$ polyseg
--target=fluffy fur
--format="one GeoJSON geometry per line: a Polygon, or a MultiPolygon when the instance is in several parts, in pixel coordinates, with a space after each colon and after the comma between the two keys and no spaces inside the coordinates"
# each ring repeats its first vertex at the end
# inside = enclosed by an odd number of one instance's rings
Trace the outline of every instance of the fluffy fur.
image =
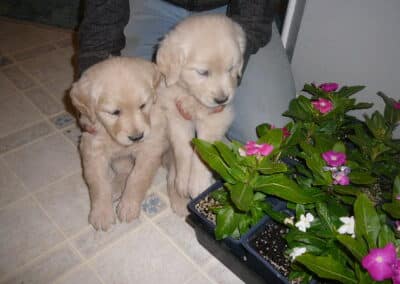
{"type": "Polygon", "coordinates": [[[160,99],[168,119],[168,133],[172,151],[169,155],[168,191],[173,209],[178,213],[182,213],[186,210],[180,205],[185,204],[186,198],[196,196],[209,186],[211,179],[211,173],[192,150],[191,141],[195,136],[208,141],[213,141],[222,139],[233,119],[233,110],[230,104],[234,96],[238,81],[243,65],[243,56],[245,49],[245,35],[241,27],[224,15],[203,15],[190,17],[181,22],[163,38],[158,50],[156,59],[158,67],[165,79],[165,84],[160,91],[160,99]],[[185,120],[175,106],[178,101],[182,109],[191,116],[192,120],[185,120]]]}
{"type": "Polygon", "coordinates": [[[78,82],[74,83],[70,95],[74,105],[82,115],[82,122],[90,126],[95,133],[84,132],[81,139],[80,148],[85,179],[88,184],[91,202],[91,210],[89,216],[89,221],[96,229],[107,230],[115,220],[113,205],[113,190],[118,192],[118,188],[113,188],[110,166],[114,164],[114,171],[118,167],[127,174],[123,180],[123,192],[116,210],[120,221],[128,222],[139,216],[141,203],[161,162],[161,158],[167,146],[165,134],[165,119],[162,112],[154,106],[156,91],[160,78],[160,74],[153,63],[134,58],[119,58],[115,57],[106,60],[93,66],[86,71],[78,82]],[[135,165],[132,170],[133,160],[135,165]]]}

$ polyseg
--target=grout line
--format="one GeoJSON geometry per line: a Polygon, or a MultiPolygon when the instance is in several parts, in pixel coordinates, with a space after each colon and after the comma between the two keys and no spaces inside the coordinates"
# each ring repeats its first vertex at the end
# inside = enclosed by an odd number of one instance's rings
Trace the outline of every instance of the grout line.
{"type": "MultiPolygon", "coordinates": [[[[56,228],[59,232],[64,238],[70,249],[77,254],[80,259],[80,263],[76,265],[79,266],[86,261],[86,259],[83,255],[72,243],[71,239],[66,235],[62,229],[58,224],[52,217],[45,209],[39,201],[34,195],[33,198],[36,202],[39,207],[44,213],[48,218],[50,221],[56,228]]],[[[96,276],[97,272],[95,271],[94,271],[96,276]]],[[[105,284],[102,280],[101,283],[105,284]]],[[[101,280],[102,279],[98,276],[100,279],[101,280]]]]}
{"type": "MultiPolygon", "coordinates": [[[[195,269],[197,271],[201,274],[208,280],[211,282],[209,283],[215,283],[215,281],[211,279],[209,275],[204,271],[201,268],[191,257],[189,257],[183,249],[173,241],[171,237],[167,234],[156,224],[149,217],[149,221],[156,230],[174,247],[180,254],[184,256],[195,269]]],[[[189,281],[185,281],[184,283],[188,282],[189,281]]],[[[148,218],[147,215],[146,218],[148,218]]]]}
{"type": "Polygon", "coordinates": [[[43,253],[30,259],[26,262],[12,271],[7,273],[0,278],[0,283],[2,283],[14,276],[16,276],[25,269],[32,265],[34,263],[42,258],[44,258],[63,246],[67,244],[66,240],[64,240],[45,250],[43,253]]]}

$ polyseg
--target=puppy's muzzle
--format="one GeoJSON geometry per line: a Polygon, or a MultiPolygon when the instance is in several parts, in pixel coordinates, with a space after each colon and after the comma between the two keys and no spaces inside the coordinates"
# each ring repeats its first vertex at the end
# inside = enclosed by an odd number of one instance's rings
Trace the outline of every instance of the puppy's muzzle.
{"type": "Polygon", "coordinates": [[[131,142],[136,142],[141,140],[142,138],[143,140],[144,134],[142,131],[141,133],[140,133],[136,135],[134,135],[128,136],[129,140],[133,141],[131,142]]]}

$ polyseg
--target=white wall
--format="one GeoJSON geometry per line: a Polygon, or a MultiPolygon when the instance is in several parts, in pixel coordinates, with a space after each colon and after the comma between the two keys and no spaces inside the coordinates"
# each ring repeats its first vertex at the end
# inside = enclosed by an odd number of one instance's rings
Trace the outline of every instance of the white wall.
{"type": "Polygon", "coordinates": [[[383,104],[380,98],[376,96],[377,91],[381,91],[391,97],[400,98],[400,0],[307,0],[292,60],[292,68],[297,90],[300,90],[305,82],[337,82],[342,85],[367,85],[366,89],[358,98],[375,104],[374,109],[383,110],[383,104]]]}

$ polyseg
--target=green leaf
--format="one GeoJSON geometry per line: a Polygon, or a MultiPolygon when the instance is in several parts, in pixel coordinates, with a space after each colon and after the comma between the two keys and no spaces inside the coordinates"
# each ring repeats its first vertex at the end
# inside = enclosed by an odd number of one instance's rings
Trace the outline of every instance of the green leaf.
{"type": "Polygon", "coordinates": [[[239,182],[235,184],[226,184],[227,188],[229,189],[231,194],[231,198],[233,202],[236,206],[239,209],[243,211],[248,211],[251,204],[253,200],[254,194],[252,188],[245,184],[240,182],[239,182]]]}
{"type": "Polygon", "coordinates": [[[332,149],[333,151],[337,152],[346,153],[346,148],[343,142],[339,142],[335,143],[332,149]]]}
{"type": "Polygon", "coordinates": [[[372,184],[376,182],[376,178],[372,176],[367,173],[358,171],[352,171],[349,175],[349,176],[351,183],[356,184],[362,184],[360,185],[368,184],[372,184]]]}
{"type": "Polygon", "coordinates": [[[228,171],[229,173],[235,180],[240,181],[244,181],[248,178],[248,173],[246,172],[246,168],[241,166],[236,158],[235,152],[234,154],[232,150],[232,149],[222,142],[218,141],[217,141],[213,143],[215,147],[219,153],[223,160],[227,165],[229,167],[228,171]]]}
{"type": "Polygon", "coordinates": [[[298,98],[292,100],[289,105],[289,110],[284,113],[283,115],[285,116],[292,117],[295,121],[299,120],[300,121],[312,121],[313,113],[314,111],[311,103],[310,100],[303,96],[299,96],[298,98]]]}
{"type": "Polygon", "coordinates": [[[261,173],[269,175],[270,174],[280,173],[285,172],[287,171],[287,167],[285,163],[280,162],[276,162],[269,159],[263,159],[258,166],[258,168],[257,168],[261,173]]]}
{"type": "Polygon", "coordinates": [[[224,162],[220,156],[219,152],[216,149],[212,144],[206,141],[195,138],[194,137],[193,142],[195,146],[195,150],[206,163],[226,181],[230,183],[234,183],[236,182],[232,177],[229,172],[229,168],[224,162]]]}
{"type": "Polygon", "coordinates": [[[367,241],[370,250],[377,247],[377,241],[378,235],[381,229],[380,221],[377,213],[372,202],[368,198],[365,194],[360,194],[356,200],[354,205],[355,221],[356,221],[355,228],[357,238],[361,238],[364,237],[367,241]]]}
{"type": "Polygon", "coordinates": [[[337,235],[337,240],[344,246],[356,257],[358,261],[361,261],[362,259],[368,252],[366,245],[362,239],[355,239],[350,236],[346,235],[337,235]]]}
{"type": "Polygon", "coordinates": [[[311,95],[319,97],[325,97],[325,92],[321,90],[321,89],[316,86],[312,84],[305,84],[303,88],[303,91],[311,95]]]}
{"type": "Polygon", "coordinates": [[[382,227],[380,233],[379,231],[378,242],[378,247],[383,247],[387,245],[389,243],[394,243],[395,239],[395,235],[391,228],[387,225],[386,224],[382,225],[382,227]]]}
{"type": "Polygon", "coordinates": [[[393,189],[392,198],[393,202],[398,202],[400,203],[398,199],[397,199],[400,194],[400,175],[399,175],[395,177],[393,185],[393,189]]]}
{"type": "Polygon", "coordinates": [[[362,192],[360,189],[360,188],[348,185],[349,186],[345,186],[335,185],[334,184],[333,189],[336,193],[347,195],[357,196],[362,192]]]}
{"type": "Polygon", "coordinates": [[[316,209],[319,216],[321,220],[329,229],[332,233],[335,233],[336,231],[334,223],[333,225],[333,220],[332,220],[328,211],[328,208],[326,203],[317,203],[316,205],[316,209]]]}
{"type": "Polygon", "coordinates": [[[315,184],[318,185],[329,185],[332,183],[332,179],[331,174],[329,171],[324,171],[323,168],[326,165],[324,160],[322,158],[318,153],[314,152],[306,158],[306,163],[308,167],[312,170],[315,180],[315,184]]]}
{"type": "Polygon", "coordinates": [[[396,101],[392,98],[387,97],[386,95],[381,92],[378,92],[377,95],[381,97],[384,101],[385,102],[384,117],[387,122],[392,125],[396,124],[399,120],[400,122],[400,111],[396,110],[393,106],[395,102],[396,101]]]}
{"type": "Polygon", "coordinates": [[[341,95],[347,97],[349,97],[364,89],[366,87],[364,86],[353,86],[347,87],[349,86],[344,86],[337,92],[341,95]]]}
{"type": "Polygon", "coordinates": [[[216,221],[215,236],[217,240],[220,240],[225,238],[231,236],[236,229],[237,229],[238,221],[235,215],[233,208],[227,207],[219,210],[217,214],[216,221]]]}
{"type": "Polygon", "coordinates": [[[274,128],[276,129],[271,129],[267,131],[265,135],[259,138],[258,143],[266,143],[274,146],[274,151],[275,151],[279,149],[283,139],[283,133],[282,129],[274,128]]]}
{"type": "Polygon", "coordinates": [[[353,108],[352,108],[353,110],[360,109],[368,109],[372,107],[373,105],[373,103],[368,103],[363,102],[355,104],[353,108]]]}
{"type": "Polygon", "coordinates": [[[264,124],[261,124],[256,127],[256,131],[257,135],[259,138],[266,135],[268,130],[271,129],[271,125],[267,123],[262,123],[264,124]]]}
{"type": "Polygon", "coordinates": [[[294,242],[294,241],[313,246],[317,247],[323,251],[326,246],[326,240],[317,237],[313,234],[307,232],[303,232],[298,230],[291,230],[286,234],[285,239],[286,239],[288,243],[294,242]]]}
{"type": "Polygon", "coordinates": [[[304,254],[296,258],[296,262],[297,261],[304,265],[310,270],[315,273],[321,278],[334,280],[338,280],[342,283],[358,283],[353,272],[334,259],[330,256],[316,256],[308,254],[304,254]]]}
{"type": "Polygon", "coordinates": [[[283,174],[277,174],[270,176],[259,176],[256,181],[254,185],[256,189],[265,193],[273,195],[292,202],[297,203],[304,204],[317,202],[322,201],[326,198],[325,194],[319,190],[311,188],[309,189],[303,189],[298,186],[295,182],[283,174]]]}
{"type": "Polygon", "coordinates": [[[398,201],[394,201],[396,202],[388,203],[384,204],[382,207],[386,212],[390,214],[393,218],[400,219],[400,202],[398,201]]]}

